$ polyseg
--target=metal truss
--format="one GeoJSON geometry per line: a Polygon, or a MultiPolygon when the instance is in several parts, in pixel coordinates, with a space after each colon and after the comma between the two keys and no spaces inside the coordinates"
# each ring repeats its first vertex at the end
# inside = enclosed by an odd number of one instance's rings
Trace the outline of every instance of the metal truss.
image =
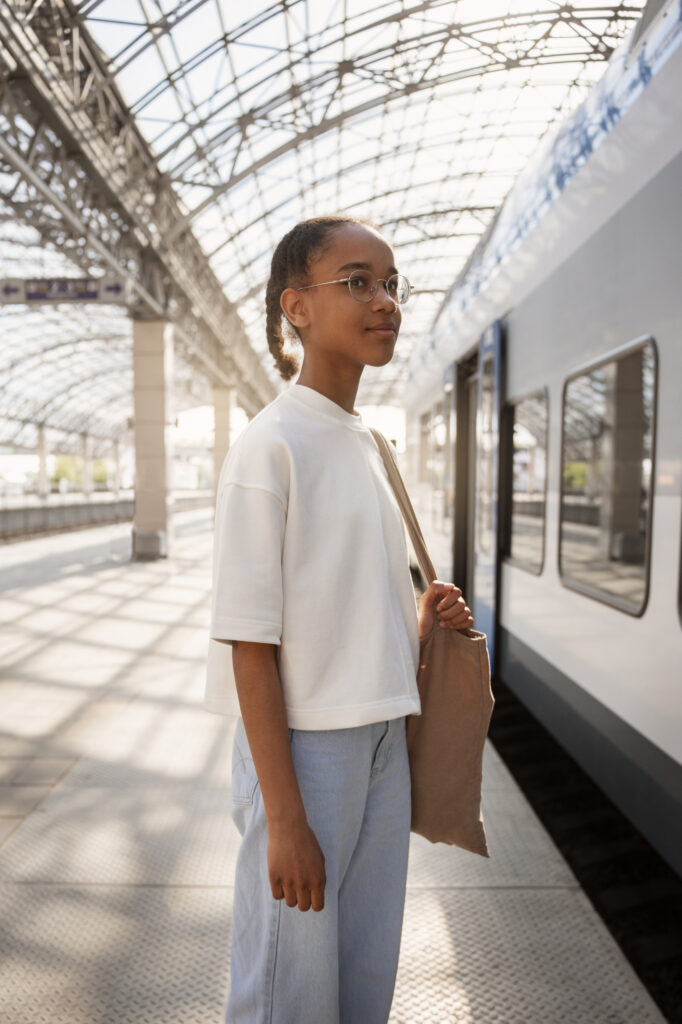
{"type": "Polygon", "coordinates": [[[644,4],[505,0],[384,0],[371,6],[356,0],[286,0],[252,13],[224,0],[0,0],[0,199],[15,219],[33,226],[41,241],[84,270],[122,268],[134,283],[141,311],[168,311],[178,326],[187,362],[204,379],[236,383],[255,408],[274,394],[276,383],[264,339],[263,294],[272,248],[298,218],[345,210],[377,223],[393,241],[401,266],[417,286],[416,299],[406,310],[396,356],[384,374],[369,374],[358,399],[372,405],[399,401],[410,357],[423,341],[445,294],[539,142],[584,97],[615,48],[640,17],[644,4]]]}
{"type": "MultiPolygon", "coordinates": [[[[59,444],[61,450],[80,450],[80,435],[88,434],[97,450],[108,450],[112,439],[129,439],[133,405],[132,345],[129,319],[121,309],[87,307],[40,307],[27,311],[19,307],[6,307],[2,312],[2,343],[0,349],[0,442],[16,449],[32,450],[37,442],[37,426],[47,424],[61,433],[59,444]]],[[[195,367],[181,357],[175,360],[174,406],[177,411],[212,401],[205,375],[198,375],[195,367]]]]}
{"type": "MultiPolygon", "coordinates": [[[[426,333],[443,295],[543,133],[585,95],[620,40],[640,15],[642,4],[474,2],[467,0],[389,0],[368,6],[352,0],[325,3],[303,0],[272,4],[248,18],[220,0],[168,3],[163,0],[137,0],[129,5],[126,23],[111,0],[76,4],[81,21],[103,46],[108,31],[116,29],[115,41],[105,44],[109,65],[186,211],[183,224],[194,229],[226,291],[240,309],[262,359],[269,362],[263,336],[262,296],[271,251],[281,234],[298,219],[331,210],[348,210],[384,226],[393,238],[401,263],[420,289],[417,302],[406,311],[399,346],[389,379],[404,380],[406,356],[426,333]],[[143,66],[149,71],[143,80],[136,71],[143,66]]],[[[377,382],[362,391],[363,399],[376,403],[400,398],[400,383],[377,382]]]]}
{"type": "MultiPolygon", "coordinates": [[[[411,25],[419,12],[448,17],[457,7],[449,0],[405,6],[389,18],[395,26],[408,25],[407,33],[356,57],[306,75],[303,83],[288,87],[212,136],[203,144],[201,156],[209,167],[218,151],[224,167],[226,146],[230,154],[230,171],[185,218],[185,224],[193,221],[222,195],[296,147],[388,103],[396,104],[417,93],[480,75],[545,64],[570,64],[585,59],[585,41],[603,61],[611,55],[612,45],[591,30],[589,23],[609,17],[621,17],[640,9],[608,5],[583,11],[575,37],[576,45],[554,52],[540,48],[535,28],[540,28],[540,40],[549,37],[556,24],[576,23],[579,17],[569,11],[572,5],[552,5],[553,9],[491,18],[479,18],[464,26],[460,22],[411,25]],[[248,147],[248,130],[255,125],[276,137],[277,131],[288,131],[290,138],[237,169],[239,154],[248,147]],[[453,70],[443,58],[452,41],[464,43],[476,56],[473,62],[453,70]],[[498,41],[502,30],[513,33],[513,50],[498,41]],[[349,105],[333,114],[344,88],[351,98],[349,105]],[[369,99],[363,98],[367,84],[380,87],[369,99]],[[315,99],[322,92],[328,95],[321,111],[315,99]],[[355,90],[346,84],[349,77],[357,78],[355,90]],[[487,42],[484,36],[493,33],[496,42],[487,42]],[[522,40],[517,29],[522,30],[526,38],[522,40]],[[293,111],[292,102],[301,101],[293,111]]],[[[167,169],[170,179],[179,183],[185,181],[185,175],[197,176],[196,150],[194,146],[190,155],[167,169]]],[[[333,39],[324,41],[327,49],[353,40],[346,19],[332,27],[333,39]]],[[[362,32],[383,32],[387,24],[380,11],[392,5],[384,4],[373,8],[374,21],[363,25],[362,32]]],[[[267,79],[262,78],[243,90],[235,80],[238,104],[245,108],[247,97],[262,89],[267,79]]],[[[309,55],[289,50],[288,71],[292,77],[301,65],[313,66],[309,55]]],[[[162,159],[193,138],[194,126],[186,126],[185,134],[173,140],[173,148],[160,153],[162,159]]],[[[158,85],[139,100],[135,109],[141,113],[158,90],[158,85]]],[[[150,37],[131,59],[157,40],[150,37]]],[[[188,69],[180,65],[174,76],[177,81],[188,69]]],[[[247,22],[234,37],[252,30],[247,22]]],[[[218,117],[223,108],[219,102],[212,115],[218,117]]],[[[224,107],[231,106],[232,97],[225,98],[224,107]]],[[[191,61],[195,67],[200,54],[191,61]]]]}
{"type": "Polygon", "coordinates": [[[237,313],[223,292],[191,231],[176,239],[171,250],[162,255],[159,239],[182,215],[170,186],[162,181],[152,155],[85,36],[72,26],[70,13],[59,1],[26,5],[22,17],[15,4],[0,3],[0,109],[2,133],[0,140],[0,199],[15,219],[36,229],[42,243],[57,250],[85,272],[114,269],[129,278],[136,296],[135,315],[172,317],[181,353],[197,372],[224,386],[239,385],[245,405],[255,410],[275,394],[272,384],[251,348],[237,313]]]}

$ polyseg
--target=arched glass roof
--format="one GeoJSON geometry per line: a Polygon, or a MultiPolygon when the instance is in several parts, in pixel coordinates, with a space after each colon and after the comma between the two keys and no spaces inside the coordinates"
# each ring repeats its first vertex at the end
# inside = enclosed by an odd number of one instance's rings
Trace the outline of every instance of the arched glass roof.
{"type": "MultiPolygon", "coordinates": [[[[241,5],[222,0],[88,0],[66,4],[75,23],[100,46],[103,62],[181,204],[182,226],[193,231],[227,295],[235,305],[264,364],[271,367],[264,336],[263,296],[271,252],[281,235],[300,218],[331,212],[349,212],[376,222],[395,245],[400,266],[418,289],[405,314],[396,356],[389,367],[369,373],[358,400],[373,404],[399,400],[409,356],[426,336],[443,297],[538,144],[576,107],[603,72],[611,53],[640,17],[644,2],[612,3],[499,0],[384,0],[369,6],[356,0],[299,0],[241,5]]],[[[98,374],[99,430],[115,432],[122,422],[115,403],[124,383],[125,321],[120,314],[104,318],[110,334],[96,326],[102,310],[82,314],[80,326],[60,326],[59,312],[25,314],[5,308],[2,319],[26,317],[25,366],[37,347],[61,343],[75,383],[88,357],[100,368],[106,347],[111,371],[98,374]]],[[[28,370],[11,405],[32,419],[50,398],[44,363],[40,380],[28,370]]],[[[0,273],[17,274],[35,258],[29,242],[13,229],[0,246],[0,273]]],[[[76,401],[76,393],[60,389],[56,376],[50,419],[76,401]]],[[[8,416],[9,404],[0,397],[0,415],[8,416]]],[[[0,372],[9,365],[3,353],[0,372]]]]}
{"type": "MultiPolygon", "coordinates": [[[[80,435],[87,434],[93,439],[95,450],[104,453],[111,447],[108,442],[125,437],[133,410],[132,325],[123,308],[87,305],[83,307],[41,306],[30,309],[20,305],[2,307],[0,343],[0,444],[33,451],[37,445],[39,423],[51,428],[50,438],[63,450],[81,451],[80,435]]],[[[0,222],[0,277],[30,277],[42,278],[81,276],[83,271],[59,254],[38,246],[33,229],[0,222]]],[[[208,385],[180,359],[175,362],[175,411],[211,401],[208,385]]]]}

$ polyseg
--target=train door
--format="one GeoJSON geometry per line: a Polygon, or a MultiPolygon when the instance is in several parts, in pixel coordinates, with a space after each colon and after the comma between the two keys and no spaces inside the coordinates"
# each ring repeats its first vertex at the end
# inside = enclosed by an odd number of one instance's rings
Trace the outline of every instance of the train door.
{"type": "Polygon", "coordinates": [[[499,322],[495,322],[482,336],[477,356],[457,364],[455,379],[455,516],[453,546],[454,581],[460,586],[474,615],[476,627],[487,634],[492,668],[495,657],[498,567],[499,469],[499,430],[504,380],[502,334],[499,322]]]}
{"type": "Polygon", "coordinates": [[[504,381],[502,329],[497,321],[482,335],[477,353],[457,364],[455,376],[454,432],[455,438],[455,528],[453,542],[453,579],[461,588],[474,615],[476,628],[487,635],[492,669],[495,665],[499,546],[500,426],[504,381]]]}
{"type": "Polygon", "coordinates": [[[466,389],[466,485],[466,505],[467,541],[465,548],[466,552],[466,588],[463,594],[475,615],[474,586],[475,572],[473,535],[476,516],[476,419],[478,403],[478,372],[475,370],[466,377],[465,385],[466,389]]]}
{"type": "Polygon", "coordinates": [[[475,511],[473,523],[473,537],[469,537],[469,545],[473,547],[473,601],[472,610],[477,628],[487,634],[492,672],[495,666],[495,643],[496,631],[499,546],[498,542],[500,424],[503,395],[503,355],[501,323],[496,321],[482,334],[478,355],[475,443],[475,511]]]}
{"type": "Polygon", "coordinates": [[[453,567],[452,578],[461,589],[467,601],[472,609],[474,572],[473,557],[473,547],[468,540],[472,536],[475,516],[475,495],[476,491],[475,476],[476,463],[475,456],[475,422],[478,388],[477,355],[459,362],[453,368],[452,432],[454,464],[453,482],[454,486],[454,520],[452,561],[453,567]]]}

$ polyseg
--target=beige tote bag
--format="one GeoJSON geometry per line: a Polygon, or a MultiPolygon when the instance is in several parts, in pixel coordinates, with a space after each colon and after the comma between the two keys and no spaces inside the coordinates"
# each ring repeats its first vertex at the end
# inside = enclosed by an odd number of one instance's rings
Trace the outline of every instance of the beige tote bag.
{"type": "MultiPolygon", "coordinates": [[[[407,740],[412,786],[412,830],[431,841],[454,845],[485,857],[489,855],[481,808],[482,762],[484,744],[494,703],[490,680],[490,668],[485,634],[472,630],[457,631],[440,628],[436,623],[431,633],[420,641],[420,659],[417,680],[421,703],[421,715],[407,718],[407,740]]],[[[379,431],[372,430],[412,541],[416,556],[426,583],[431,583],[436,577],[418,522],[398,469],[391,446],[379,431]]]]}

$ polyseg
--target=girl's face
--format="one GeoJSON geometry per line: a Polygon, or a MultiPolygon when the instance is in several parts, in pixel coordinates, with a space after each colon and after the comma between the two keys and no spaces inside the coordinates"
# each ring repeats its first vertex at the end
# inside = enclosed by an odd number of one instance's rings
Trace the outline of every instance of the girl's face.
{"type": "MultiPolygon", "coordinates": [[[[401,309],[388,295],[383,283],[379,283],[375,296],[368,302],[360,302],[352,297],[347,283],[334,283],[304,290],[287,289],[282,295],[282,304],[290,319],[300,329],[306,357],[314,353],[336,364],[349,363],[357,367],[385,365],[391,360],[401,322],[401,309]]],[[[367,270],[377,278],[386,279],[397,272],[391,248],[378,233],[361,225],[343,223],[329,235],[325,249],[311,263],[309,284],[334,281],[347,277],[355,269],[367,270]]]]}

